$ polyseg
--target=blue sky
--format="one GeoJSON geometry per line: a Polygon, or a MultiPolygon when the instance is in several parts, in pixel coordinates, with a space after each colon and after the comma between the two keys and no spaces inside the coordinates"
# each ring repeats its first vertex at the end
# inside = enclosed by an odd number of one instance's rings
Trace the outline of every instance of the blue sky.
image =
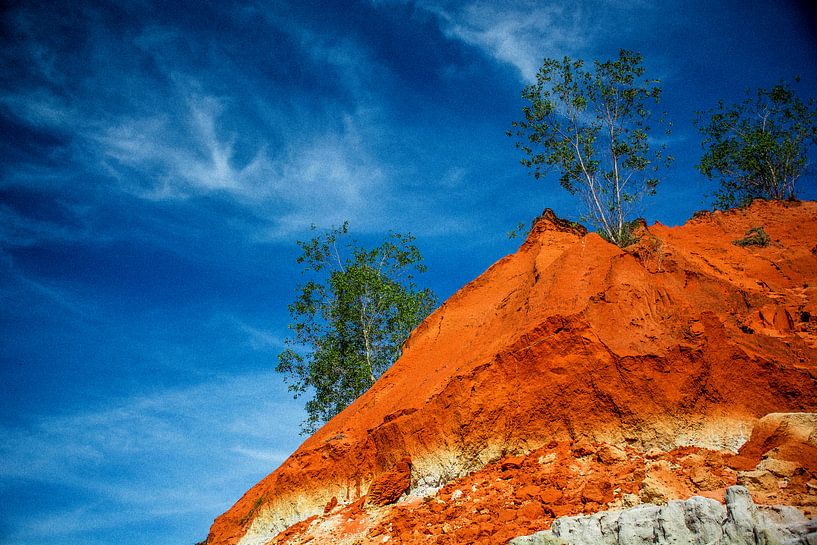
{"type": "MultiPolygon", "coordinates": [[[[0,422],[0,544],[191,544],[205,537],[211,521],[297,447],[301,409],[272,370],[288,321],[286,307],[299,280],[295,240],[306,237],[311,222],[326,228],[348,219],[361,240],[378,240],[390,229],[413,232],[430,268],[425,280],[443,299],[518,245],[504,233],[549,206],[566,217],[577,218],[579,205],[551,179],[536,183],[518,164],[519,156],[505,133],[521,108],[519,94],[545,56],[611,59],[621,47],[642,51],[650,74],[664,81],[664,107],[676,127],[668,146],[677,159],[641,215],[676,225],[707,204],[702,194],[712,189],[693,167],[701,153],[691,121],[694,111],[739,98],[746,87],[767,86],[800,74],[802,95],[817,96],[817,35],[814,12],[794,2],[617,1],[541,2],[427,1],[154,3],[146,0],[126,3],[14,2],[3,10],[0,50],[0,422]]],[[[817,195],[813,175],[801,183],[805,198],[817,195]]]]}

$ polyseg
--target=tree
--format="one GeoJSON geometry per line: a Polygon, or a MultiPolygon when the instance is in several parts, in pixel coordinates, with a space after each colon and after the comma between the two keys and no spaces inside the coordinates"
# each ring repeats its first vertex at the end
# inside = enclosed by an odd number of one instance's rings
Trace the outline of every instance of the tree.
{"type": "Polygon", "coordinates": [[[695,122],[704,139],[701,143],[704,153],[697,168],[710,179],[716,179],[721,183],[714,195],[716,207],[723,208],[744,205],[759,197],[778,200],[796,198],[796,183],[806,168],[808,148],[817,141],[817,102],[813,99],[803,102],[788,84],[783,82],[768,89],[747,90],[745,100],[728,106],[721,100],[716,108],[705,112],[698,112],[695,122]]]}
{"type": "Polygon", "coordinates": [[[413,273],[427,270],[412,236],[392,232],[380,246],[367,250],[348,238],[348,221],[342,227],[320,234],[309,241],[297,241],[303,253],[296,260],[304,266],[303,273],[311,278],[297,289],[297,297],[288,308],[293,322],[289,327],[293,335],[285,340],[287,348],[279,354],[276,371],[290,375],[289,389],[298,397],[306,392],[314,394],[306,403],[307,420],[302,424],[302,433],[309,433],[338,413],[368,389],[385,370],[400,356],[403,344],[410,333],[436,306],[436,298],[429,289],[419,289],[414,282],[413,273]]]}
{"type": "MultiPolygon", "coordinates": [[[[523,107],[524,120],[512,122],[513,129],[507,135],[517,137],[516,147],[523,151],[522,164],[528,168],[536,179],[553,170],[560,172],[560,185],[573,194],[579,194],[584,200],[586,215],[583,219],[595,225],[604,237],[622,247],[629,242],[628,219],[635,205],[644,195],[654,195],[658,180],[654,173],[662,166],[667,166],[672,158],[664,155],[665,146],[651,147],[648,137],[652,128],[649,123],[653,116],[648,107],[650,103],[659,103],[661,94],[660,81],[645,78],[641,54],[621,49],[618,59],[604,62],[594,61],[592,70],[585,69],[583,61],[565,57],[561,60],[545,59],[537,74],[536,83],[524,87],[521,97],[530,103],[523,107]]],[[[664,130],[669,135],[669,124],[664,130]]]]}

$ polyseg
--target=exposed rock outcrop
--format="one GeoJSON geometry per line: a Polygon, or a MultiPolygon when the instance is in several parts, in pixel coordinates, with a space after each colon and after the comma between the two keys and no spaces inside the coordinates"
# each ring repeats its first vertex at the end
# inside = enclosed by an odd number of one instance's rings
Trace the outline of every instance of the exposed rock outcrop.
{"type": "Polygon", "coordinates": [[[813,510],[809,486],[817,487],[817,468],[802,460],[815,452],[797,433],[794,416],[782,428],[769,419],[737,456],[759,419],[767,414],[817,412],[817,254],[811,251],[817,238],[817,203],[754,203],[749,209],[708,214],[679,227],[641,226],[639,242],[624,250],[548,213],[536,223],[524,245],[457,292],[413,332],[399,361],[365,394],[306,441],[297,451],[214,522],[208,542],[212,545],[279,543],[413,543],[505,543],[514,536],[541,529],[557,517],[624,507],[644,501],[663,502],[699,494],[716,498],[739,480],[765,503],[785,503],[813,510]],[[772,239],[768,247],[739,247],[730,243],[761,224],[772,239]],[[412,460],[408,491],[399,491],[408,479],[394,470],[406,456],[412,460]],[[387,496],[390,504],[379,498],[382,483],[398,483],[387,496]],[[333,497],[338,503],[324,514],[333,497]]]}
{"type": "Polygon", "coordinates": [[[382,506],[393,503],[399,499],[409,488],[411,483],[411,462],[409,458],[405,458],[397,464],[393,470],[382,474],[373,482],[368,491],[366,497],[366,504],[376,506],[382,506]]]}
{"type": "Polygon", "coordinates": [[[511,540],[508,545],[771,545],[811,545],[817,542],[817,520],[809,520],[797,509],[787,506],[759,507],[755,505],[747,488],[734,485],[726,490],[725,507],[716,500],[697,496],[686,500],[674,500],[662,506],[643,504],[623,511],[606,511],[587,516],[563,517],[553,523],[551,529],[511,540]]]}

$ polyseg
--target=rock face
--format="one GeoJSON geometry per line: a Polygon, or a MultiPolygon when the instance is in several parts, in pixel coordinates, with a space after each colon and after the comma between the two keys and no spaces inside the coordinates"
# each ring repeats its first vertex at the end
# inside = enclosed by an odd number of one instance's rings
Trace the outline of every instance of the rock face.
{"type": "Polygon", "coordinates": [[[381,474],[371,485],[366,496],[366,504],[376,506],[382,506],[393,503],[399,499],[409,488],[411,483],[411,463],[409,458],[405,458],[395,466],[394,470],[381,474]]]}
{"type": "Polygon", "coordinates": [[[208,544],[316,543],[503,543],[515,536],[545,528],[557,517],[702,495],[718,498],[740,479],[758,499],[813,509],[811,487],[817,488],[814,445],[791,416],[767,419],[744,450],[737,454],[760,418],[772,413],[814,413],[817,404],[817,203],[754,203],[749,209],[703,215],[680,227],[641,226],[639,242],[624,250],[546,212],[537,222],[523,245],[456,293],[412,333],[398,362],[365,394],[313,435],[288,459],[213,523],[208,544]],[[772,239],[768,247],[741,247],[731,244],[751,228],[762,226],[772,239]],[[407,456],[411,459],[410,476],[395,470],[407,456]],[[338,503],[324,514],[333,497],[338,503]]]}
{"type": "Polygon", "coordinates": [[[564,517],[555,521],[549,530],[511,540],[508,545],[691,545],[811,545],[817,542],[817,520],[808,521],[798,510],[790,507],[756,507],[746,487],[734,486],[726,490],[725,507],[715,500],[702,497],[693,497],[687,500],[674,500],[662,506],[643,504],[624,511],[607,511],[588,516],[564,517]]]}
{"type": "Polygon", "coordinates": [[[740,449],[734,464],[737,470],[737,483],[746,486],[757,500],[770,504],[784,502],[791,505],[800,505],[802,497],[817,505],[817,481],[812,478],[817,475],[817,414],[808,413],[796,414],[770,414],[759,420],[754,428],[750,438],[740,449]]]}

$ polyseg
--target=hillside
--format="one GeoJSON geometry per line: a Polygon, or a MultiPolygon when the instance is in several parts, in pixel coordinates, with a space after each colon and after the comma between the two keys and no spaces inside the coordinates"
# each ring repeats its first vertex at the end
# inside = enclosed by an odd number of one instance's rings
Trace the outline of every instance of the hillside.
{"type": "Polygon", "coordinates": [[[638,243],[623,250],[545,211],[518,252],[502,259],[456,293],[414,331],[401,358],[367,393],[313,435],[287,460],[215,521],[207,541],[210,545],[280,543],[506,543],[510,538],[548,528],[556,517],[701,494],[721,501],[728,485],[746,484],[756,502],[796,505],[812,516],[817,500],[817,425],[813,416],[774,413],[817,413],[817,202],[777,203],[757,201],[749,209],[703,214],[680,227],[642,226],[638,243]],[[767,247],[734,245],[749,229],[762,226],[772,239],[767,247]]]}

